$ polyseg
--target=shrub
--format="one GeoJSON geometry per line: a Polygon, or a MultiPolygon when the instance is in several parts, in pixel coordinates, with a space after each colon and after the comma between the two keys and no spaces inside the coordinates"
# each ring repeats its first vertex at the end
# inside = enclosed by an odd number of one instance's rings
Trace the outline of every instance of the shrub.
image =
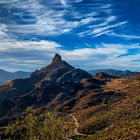
{"type": "Polygon", "coordinates": [[[5,138],[7,138],[9,140],[59,140],[65,138],[68,131],[69,131],[69,127],[68,126],[65,122],[62,116],[59,115],[55,113],[45,113],[42,115],[38,115],[34,109],[32,108],[28,108],[24,117],[20,118],[18,118],[16,122],[8,126],[5,131],[5,138]]]}

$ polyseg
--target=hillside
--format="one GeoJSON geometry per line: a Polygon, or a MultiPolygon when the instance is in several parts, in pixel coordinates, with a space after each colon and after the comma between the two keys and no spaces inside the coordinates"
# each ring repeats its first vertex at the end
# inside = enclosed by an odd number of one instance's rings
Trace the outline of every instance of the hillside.
{"type": "Polygon", "coordinates": [[[140,84],[140,79],[138,75],[136,80],[136,76],[130,78],[114,79],[112,81],[108,82],[104,85],[102,89],[107,93],[112,92],[109,96],[105,98],[99,103],[95,105],[89,105],[85,108],[80,110],[75,113],[75,116],[79,122],[80,126],[78,128],[78,132],[86,135],[84,136],[76,136],[75,139],[86,140],[122,140],[139,139],[140,137],[140,84]],[[113,99],[110,95],[113,95],[114,91],[116,94],[113,99]]]}
{"type": "MultiPolygon", "coordinates": [[[[38,115],[36,116],[30,114],[27,118],[32,116],[34,119],[39,121],[41,116],[45,113],[50,112],[58,115],[51,116],[58,121],[56,116],[62,115],[62,123],[55,126],[54,130],[62,130],[66,123],[67,133],[63,137],[68,138],[68,137],[74,140],[127,140],[134,139],[138,140],[140,136],[140,73],[130,77],[120,78],[114,77],[102,72],[97,73],[93,78],[89,73],[80,69],[77,69],[70,65],[66,62],[62,60],[60,55],[56,54],[52,60],[51,64],[41,69],[36,71],[32,74],[30,78],[24,79],[20,79],[14,80],[0,87],[0,124],[1,128],[0,135],[3,138],[1,139],[8,138],[13,135],[19,138],[17,135],[10,132],[15,130],[16,134],[20,130],[22,134],[24,132],[16,126],[20,124],[20,128],[26,128],[27,131],[29,128],[24,126],[24,122],[33,123],[30,119],[19,122],[11,126],[12,130],[8,130],[10,126],[5,127],[19,116],[21,117],[25,114],[29,107],[33,107],[37,112],[33,114],[38,115]],[[4,134],[5,131],[8,131],[8,134],[4,134]]],[[[52,130],[53,124],[50,124],[52,133],[49,132],[43,127],[49,120],[47,122],[42,120],[43,125],[37,122],[32,127],[35,136],[39,136],[35,132],[39,132],[44,128],[46,133],[52,135],[56,134],[52,130]],[[40,130],[36,130],[35,127],[40,128],[40,130]]],[[[44,134],[40,133],[44,136],[41,140],[45,140],[44,134]]],[[[33,136],[31,132],[30,137],[33,136]]],[[[40,138],[35,138],[37,140],[40,138]]]]}
{"type": "Polygon", "coordinates": [[[9,102],[8,108],[4,109],[0,111],[0,116],[6,115],[12,111],[13,113],[14,114],[19,113],[26,110],[27,107],[32,106],[36,106],[41,107],[45,106],[49,108],[55,108],[56,110],[62,109],[60,102],[64,101],[72,96],[73,96],[74,92],[80,88],[82,88],[80,82],[82,79],[93,78],[90,74],[83,70],[74,68],[67,63],[68,62],[62,61],[61,57],[57,54],[56,54],[52,61],[52,63],[46,67],[45,67],[40,70],[36,71],[32,74],[30,78],[24,79],[18,79],[11,81],[8,83],[4,85],[0,86],[0,108],[4,108],[3,103],[4,101],[9,102]],[[52,107],[53,103],[58,104],[59,104],[58,109],[56,107],[56,106],[52,107]]]}

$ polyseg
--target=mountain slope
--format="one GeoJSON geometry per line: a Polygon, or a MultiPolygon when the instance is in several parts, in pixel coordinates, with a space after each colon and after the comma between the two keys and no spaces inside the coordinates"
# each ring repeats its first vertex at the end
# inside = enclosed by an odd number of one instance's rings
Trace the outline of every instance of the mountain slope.
{"type": "Polygon", "coordinates": [[[138,74],[131,77],[127,78],[114,79],[106,83],[103,87],[104,91],[109,92],[109,91],[118,93],[113,102],[111,100],[107,101],[104,100],[101,104],[95,105],[91,105],[86,108],[79,110],[74,114],[78,121],[80,125],[78,132],[83,134],[87,134],[87,137],[80,136],[76,136],[75,139],[86,140],[120,140],[139,139],[140,137],[140,132],[139,134],[140,128],[140,77],[139,79],[140,74],[138,74]]]}
{"type": "MultiPolygon", "coordinates": [[[[4,85],[0,86],[0,101],[7,100],[13,102],[14,106],[15,107],[11,106],[13,111],[16,112],[20,112],[24,111],[27,107],[33,105],[41,107],[45,105],[48,105],[48,103],[59,98],[65,99],[73,94],[73,90],[75,90],[76,89],[78,84],[75,82],[79,82],[83,79],[92,78],[90,74],[83,70],[74,68],[75,67],[70,66],[67,62],[63,61],[62,60],[60,55],[56,54],[52,61],[52,63],[46,67],[45,67],[40,70],[36,71],[32,74],[30,78],[24,79],[20,79],[14,80],[4,85]]],[[[4,114],[0,114],[1,117],[4,114]]]]}

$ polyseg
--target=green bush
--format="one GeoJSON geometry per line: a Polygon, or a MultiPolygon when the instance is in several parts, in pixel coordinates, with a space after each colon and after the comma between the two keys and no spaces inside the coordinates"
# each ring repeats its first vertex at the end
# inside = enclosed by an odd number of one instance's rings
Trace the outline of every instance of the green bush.
{"type": "Polygon", "coordinates": [[[5,133],[5,138],[9,140],[60,140],[64,139],[66,137],[68,130],[69,132],[69,127],[65,122],[62,116],[59,115],[55,113],[45,113],[42,115],[38,115],[34,109],[32,108],[28,108],[24,117],[17,119],[17,121],[15,123],[11,124],[6,128],[5,133]]]}

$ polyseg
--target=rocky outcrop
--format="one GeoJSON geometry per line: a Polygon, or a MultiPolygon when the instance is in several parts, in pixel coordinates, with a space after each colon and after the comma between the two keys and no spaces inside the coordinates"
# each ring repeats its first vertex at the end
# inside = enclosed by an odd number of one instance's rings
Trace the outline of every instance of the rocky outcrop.
{"type": "Polygon", "coordinates": [[[83,70],[74,68],[74,67],[70,65],[66,62],[62,60],[60,55],[58,54],[56,54],[52,60],[52,63],[46,67],[45,67],[40,70],[33,73],[31,77],[42,77],[42,80],[48,80],[52,82],[52,81],[56,82],[73,81],[80,81],[84,78],[91,78],[92,76],[87,72],[83,70]]]}
{"type": "Polygon", "coordinates": [[[103,79],[108,80],[106,79],[116,78],[116,77],[109,75],[103,72],[99,72],[97,73],[96,73],[94,77],[97,79],[103,79]]]}

